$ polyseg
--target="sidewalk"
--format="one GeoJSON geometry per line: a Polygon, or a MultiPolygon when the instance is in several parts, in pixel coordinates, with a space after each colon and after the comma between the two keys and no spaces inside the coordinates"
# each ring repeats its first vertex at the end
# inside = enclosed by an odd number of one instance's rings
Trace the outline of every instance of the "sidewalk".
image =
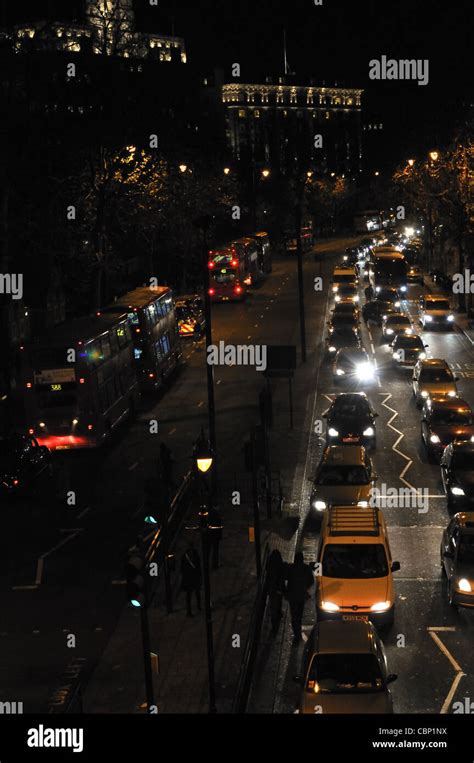
{"type": "MultiPolygon", "coordinates": [[[[217,709],[219,713],[231,711],[253,608],[256,589],[255,546],[249,542],[248,530],[252,514],[249,475],[243,471],[242,440],[226,445],[224,461],[219,470],[220,505],[225,527],[220,549],[221,567],[211,573],[217,709]],[[230,506],[230,497],[235,489],[241,493],[241,506],[230,506]]],[[[319,343],[322,324],[311,310],[307,310],[308,362],[297,369],[293,382],[294,428],[289,430],[288,385],[286,379],[272,380],[274,428],[269,431],[272,470],[280,469],[285,500],[282,516],[266,519],[266,505],[260,505],[262,554],[268,542],[269,548],[279,548],[285,560],[293,560],[299,526],[309,504],[310,476],[317,459],[319,445],[317,436],[312,436],[312,408],[316,372],[319,361],[319,343]]],[[[208,713],[207,658],[204,615],[200,612],[192,618],[186,617],[185,597],[182,593],[174,597],[174,612],[167,616],[162,587],[160,582],[160,590],[150,610],[151,651],[159,655],[159,674],[154,676],[155,700],[159,713],[208,713]]],[[[145,711],[143,660],[139,611],[125,605],[116,629],[84,693],[84,713],[135,713],[145,711]]],[[[174,583],[175,593],[179,582],[179,562],[188,538],[182,537],[175,552],[177,562],[174,583]]],[[[270,694],[278,673],[278,661],[276,657],[267,681],[270,694]]],[[[281,628],[282,649],[291,648],[291,636],[281,628]]],[[[193,507],[190,518],[195,525],[198,507],[193,507]]],[[[299,327],[292,328],[292,341],[297,341],[299,327]]],[[[355,239],[348,239],[346,244],[339,241],[338,250],[351,244],[355,239]]],[[[307,271],[317,268],[313,260],[307,271]]],[[[254,412],[257,419],[257,399],[254,412]]],[[[327,242],[320,245],[328,250],[327,242]]]]}

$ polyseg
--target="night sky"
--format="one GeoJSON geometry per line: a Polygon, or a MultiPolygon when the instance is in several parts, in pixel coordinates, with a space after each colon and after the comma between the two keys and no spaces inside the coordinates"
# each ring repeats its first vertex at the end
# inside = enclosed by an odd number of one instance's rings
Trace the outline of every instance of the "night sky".
{"type": "MultiPolygon", "coordinates": [[[[364,119],[384,123],[387,147],[386,164],[390,166],[409,155],[445,145],[473,97],[472,90],[472,50],[469,38],[473,27],[474,15],[472,3],[464,2],[435,4],[403,0],[399,2],[323,0],[323,6],[314,6],[313,0],[277,4],[268,0],[212,2],[201,0],[194,5],[160,0],[158,7],[150,7],[148,0],[135,0],[135,6],[138,29],[174,34],[185,37],[188,54],[188,65],[204,73],[211,73],[215,66],[223,67],[229,76],[231,63],[240,62],[243,81],[257,81],[267,74],[283,74],[283,30],[286,29],[288,63],[299,79],[312,76],[320,83],[360,87],[364,89],[364,119]],[[371,81],[368,76],[370,58],[379,58],[383,54],[398,59],[405,58],[430,59],[430,82],[425,88],[414,82],[387,81],[380,83],[371,81]]],[[[49,14],[58,18],[79,15],[82,4],[77,0],[36,0],[34,14],[38,18],[49,14]]],[[[32,18],[31,10],[10,11],[17,17],[32,18]]]]}

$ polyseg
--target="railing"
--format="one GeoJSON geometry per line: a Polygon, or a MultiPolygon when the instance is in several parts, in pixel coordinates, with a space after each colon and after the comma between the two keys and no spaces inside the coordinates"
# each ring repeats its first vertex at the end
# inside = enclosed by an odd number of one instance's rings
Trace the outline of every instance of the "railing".
{"type": "Polygon", "coordinates": [[[255,601],[246,644],[242,661],[236,693],[233,704],[232,712],[238,714],[244,714],[247,709],[252,683],[255,665],[255,661],[257,656],[265,610],[268,591],[267,590],[267,561],[269,553],[269,548],[267,544],[263,557],[262,564],[262,574],[259,581],[256,593],[255,601]]]}

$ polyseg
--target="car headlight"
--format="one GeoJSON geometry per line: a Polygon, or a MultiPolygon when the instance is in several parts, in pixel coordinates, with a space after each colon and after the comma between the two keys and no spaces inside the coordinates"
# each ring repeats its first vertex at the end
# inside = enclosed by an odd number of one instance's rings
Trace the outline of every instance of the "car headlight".
{"type": "Polygon", "coordinates": [[[451,390],[447,393],[448,395],[448,397],[456,397],[457,395],[456,391],[455,390],[451,390]]]}
{"type": "Polygon", "coordinates": [[[355,295],[353,299],[354,302],[359,302],[359,295],[355,295]]]}
{"type": "Polygon", "coordinates": [[[321,601],[321,609],[328,612],[335,612],[340,610],[338,609],[340,609],[338,605],[332,602],[321,601]]]}
{"type": "Polygon", "coordinates": [[[373,427],[368,427],[367,429],[363,431],[363,436],[367,437],[371,437],[374,435],[374,431],[373,427]]]}
{"type": "Polygon", "coordinates": [[[420,352],[418,357],[423,360],[427,357],[425,352],[420,352]]]}
{"type": "Polygon", "coordinates": [[[458,589],[464,592],[471,592],[472,588],[470,583],[467,579],[463,578],[458,581],[457,586],[458,589]]]}
{"type": "Polygon", "coordinates": [[[405,329],[405,334],[410,335],[413,333],[413,329],[410,327],[409,327],[405,329]]]}
{"type": "Polygon", "coordinates": [[[455,318],[453,317],[455,316],[451,314],[447,316],[447,320],[450,322],[453,322],[455,318]]]}
{"type": "Polygon", "coordinates": [[[424,390],[421,393],[421,397],[424,398],[428,398],[429,396],[429,395],[428,391],[424,390]]]}
{"type": "Polygon", "coordinates": [[[432,316],[428,315],[425,315],[425,322],[431,322],[433,320],[432,316]]]}
{"type": "Polygon", "coordinates": [[[328,435],[331,437],[338,437],[339,435],[339,431],[334,428],[330,428],[328,431],[328,435]]]}
{"type": "Polygon", "coordinates": [[[341,376],[345,375],[345,371],[339,368],[336,371],[337,376],[341,376]]]}
{"type": "Polygon", "coordinates": [[[357,506],[363,508],[368,508],[369,502],[364,500],[365,501],[358,501],[357,506]]]}
{"type": "Polygon", "coordinates": [[[340,295],[338,294],[336,294],[335,299],[336,302],[339,302],[341,299],[340,295]]]}
{"type": "Polygon", "coordinates": [[[387,317],[387,316],[385,313],[382,317],[384,321],[387,317]]]}
{"type": "Polygon", "coordinates": [[[389,335],[393,335],[394,331],[394,330],[389,328],[387,329],[386,330],[386,334],[389,335]]]}
{"type": "Polygon", "coordinates": [[[347,262],[348,258],[349,257],[345,255],[344,257],[343,255],[343,261],[346,262],[347,262]]]}
{"type": "Polygon", "coordinates": [[[326,504],[325,502],[320,500],[317,500],[313,502],[313,504],[314,508],[319,511],[324,511],[322,510],[326,509],[326,504]]]}
{"type": "Polygon", "coordinates": [[[391,608],[389,607],[391,606],[389,601],[383,601],[385,602],[380,602],[373,604],[370,608],[371,611],[376,612],[382,612],[386,611],[391,608]]]}
{"type": "Polygon", "coordinates": [[[332,288],[332,290],[334,293],[338,291],[338,286],[336,285],[335,284],[332,288]]]}
{"type": "Polygon", "coordinates": [[[430,437],[430,442],[434,444],[436,444],[440,443],[440,439],[438,435],[436,434],[432,434],[430,437]]]}
{"type": "Polygon", "coordinates": [[[407,287],[404,285],[400,287],[400,291],[403,293],[405,293],[407,291],[407,287]]]}
{"type": "Polygon", "coordinates": [[[379,293],[381,289],[381,288],[379,285],[378,288],[377,286],[375,290],[377,294],[378,293],[379,293]]]}
{"type": "Polygon", "coordinates": [[[362,379],[367,378],[373,378],[374,372],[373,366],[369,363],[363,363],[356,367],[357,376],[362,379]]]}
{"type": "Polygon", "coordinates": [[[453,486],[452,488],[451,486],[451,493],[454,495],[459,496],[463,496],[465,495],[465,491],[461,488],[457,486],[453,486]]]}
{"type": "Polygon", "coordinates": [[[330,346],[329,348],[329,352],[336,352],[336,347],[334,346],[330,346]]]}
{"type": "Polygon", "coordinates": [[[401,304],[400,301],[396,301],[394,304],[395,307],[399,308],[401,304]]]}

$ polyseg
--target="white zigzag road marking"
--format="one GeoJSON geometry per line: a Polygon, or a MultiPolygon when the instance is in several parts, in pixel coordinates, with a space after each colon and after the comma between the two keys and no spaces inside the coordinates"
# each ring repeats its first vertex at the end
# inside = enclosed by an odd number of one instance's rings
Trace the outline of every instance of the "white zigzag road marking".
{"type": "Polygon", "coordinates": [[[399,416],[399,412],[387,405],[387,401],[393,396],[388,392],[386,397],[382,402],[382,404],[385,408],[393,413],[393,415],[388,422],[388,425],[393,431],[399,435],[396,441],[392,446],[392,450],[406,460],[407,462],[399,476],[399,478],[405,485],[414,490],[417,490],[412,484],[405,479],[405,475],[413,463],[413,460],[400,450],[398,449],[398,445],[405,436],[403,432],[402,432],[392,425],[392,422],[399,416]]]}

